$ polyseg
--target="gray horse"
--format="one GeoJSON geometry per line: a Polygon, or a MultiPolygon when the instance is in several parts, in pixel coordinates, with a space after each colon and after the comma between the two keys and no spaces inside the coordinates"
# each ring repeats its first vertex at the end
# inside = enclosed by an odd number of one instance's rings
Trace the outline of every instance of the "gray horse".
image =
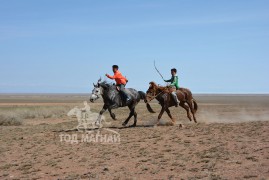
{"type": "MultiPolygon", "coordinates": [[[[99,114],[99,116],[96,122],[96,125],[99,125],[101,122],[101,117],[103,113],[107,110],[108,110],[112,119],[116,120],[116,116],[115,115],[112,111],[112,109],[116,109],[116,108],[128,106],[130,110],[130,112],[128,118],[124,121],[123,126],[126,126],[132,116],[134,116],[134,123],[131,127],[135,127],[137,122],[137,114],[135,110],[136,105],[141,101],[139,100],[144,100],[144,102],[146,98],[146,94],[144,92],[135,90],[135,89],[130,88],[126,88],[126,92],[130,95],[131,99],[131,101],[126,102],[119,91],[117,90],[116,86],[112,84],[105,81],[101,82],[100,78],[97,83],[98,84],[93,84],[94,88],[90,97],[90,101],[93,103],[94,102],[102,96],[104,104],[102,109],[99,114]]],[[[152,113],[155,113],[151,107],[148,103],[146,103],[148,111],[152,113]]]]}

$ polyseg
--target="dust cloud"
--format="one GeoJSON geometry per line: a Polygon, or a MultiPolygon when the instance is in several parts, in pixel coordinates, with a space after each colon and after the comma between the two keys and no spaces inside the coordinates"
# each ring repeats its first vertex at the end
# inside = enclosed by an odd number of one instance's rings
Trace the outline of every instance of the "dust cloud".
{"type": "Polygon", "coordinates": [[[262,121],[269,121],[269,111],[256,112],[250,112],[244,109],[241,110],[236,112],[223,112],[215,110],[204,110],[199,112],[198,115],[198,122],[207,123],[241,123],[245,122],[262,121]]]}

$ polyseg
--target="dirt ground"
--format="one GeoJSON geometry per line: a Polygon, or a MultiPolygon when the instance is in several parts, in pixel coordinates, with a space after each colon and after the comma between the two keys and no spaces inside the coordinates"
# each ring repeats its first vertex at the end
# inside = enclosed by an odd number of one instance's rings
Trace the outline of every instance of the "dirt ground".
{"type": "MultiPolygon", "coordinates": [[[[107,112],[105,114],[106,120],[112,124],[104,126],[112,131],[104,129],[93,131],[93,134],[98,132],[109,135],[118,134],[118,143],[85,142],[86,132],[79,132],[74,130],[66,131],[77,127],[77,119],[66,116],[60,118],[24,119],[21,126],[0,126],[0,179],[260,179],[269,179],[269,96],[263,95],[250,96],[230,95],[196,95],[199,107],[197,114],[198,124],[191,122],[187,119],[185,110],[181,108],[171,108],[172,115],[177,118],[177,126],[154,126],[158,113],[152,114],[146,111],[145,103],[141,102],[137,107],[138,119],[138,126],[134,128],[122,128],[121,124],[128,115],[129,111],[125,108],[114,110],[118,120],[112,120],[107,112]],[[62,136],[69,137],[77,137],[77,141],[61,140],[62,136]],[[183,127],[178,126],[183,123],[183,127]]],[[[6,108],[40,106],[66,106],[71,108],[77,106],[83,107],[83,101],[88,99],[87,95],[73,95],[69,94],[61,95],[6,95],[0,95],[0,108],[6,108]]],[[[90,105],[93,112],[98,112],[102,106],[101,101],[90,105]]],[[[150,104],[157,113],[160,109],[158,103],[154,102],[150,104]]],[[[163,115],[162,122],[169,121],[168,115],[163,115]]],[[[131,118],[129,125],[134,122],[131,118]]]]}

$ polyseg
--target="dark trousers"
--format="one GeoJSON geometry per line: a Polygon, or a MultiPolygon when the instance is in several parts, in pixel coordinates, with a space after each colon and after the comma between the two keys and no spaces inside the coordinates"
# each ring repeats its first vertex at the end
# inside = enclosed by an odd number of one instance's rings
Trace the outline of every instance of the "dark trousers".
{"type": "Polygon", "coordinates": [[[123,84],[118,84],[117,86],[119,87],[119,91],[123,94],[124,98],[127,98],[125,99],[129,98],[129,96],[125,89],[125,85],[123,84]]]}

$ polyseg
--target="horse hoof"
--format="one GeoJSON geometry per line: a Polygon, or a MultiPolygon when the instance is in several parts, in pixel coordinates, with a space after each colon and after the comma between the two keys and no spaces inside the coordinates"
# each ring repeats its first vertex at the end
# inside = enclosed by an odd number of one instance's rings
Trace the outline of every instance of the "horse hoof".
{"type": "Polygon", "coordinates": [[[134,124],[129,127],[136,127],[136,124],[134,124]]]}
{"type": "Polygon", "coordinates": [[[117,115],[113,114],[111,116],[113,120],[117,120],[116,116],[117,115]]]}
{"type": "Polygon", "coordinates": [[[123,123],[122,126],[126,127],[127,124],[125,123],[123,123]]]}

